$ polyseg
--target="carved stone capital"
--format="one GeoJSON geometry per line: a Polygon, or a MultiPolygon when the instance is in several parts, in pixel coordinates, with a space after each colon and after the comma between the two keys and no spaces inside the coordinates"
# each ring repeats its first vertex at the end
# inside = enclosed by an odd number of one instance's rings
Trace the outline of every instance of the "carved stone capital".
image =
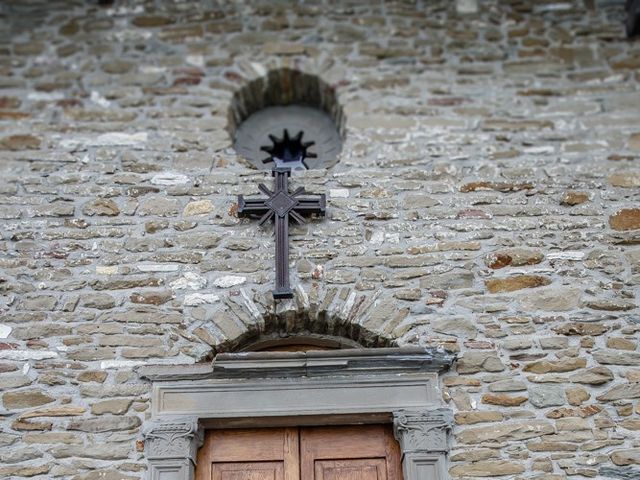
{"type": "Polygon", "coordinates": [[[413,411],[401,410],[393,412],[394,435],[399,442],[403,454],[442,452],[448,451],[448,443],[447,435],[453,424],[453,417],[450,410],[443,408],[421,411],[413,411]]]}
{"type": "Polygon", "coordinates": [[[157,460],[180,459],[189,460],[195,464],[196,454],[203,441],[204,431],[200,426],[196,417],[182,417],[184,418],[158,419],[151,423],[142,430],[145,438],[145,454],[149,461],[157,460]]]}

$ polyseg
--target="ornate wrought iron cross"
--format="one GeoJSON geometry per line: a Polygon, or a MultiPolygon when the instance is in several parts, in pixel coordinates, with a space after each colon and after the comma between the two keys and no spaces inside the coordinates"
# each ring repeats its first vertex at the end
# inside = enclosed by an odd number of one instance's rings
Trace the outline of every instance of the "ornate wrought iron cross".
{"type": "Polygon", "coordinates": [[[288,239],[289,217],[301,224],[305,223],[303,215],[315,214],[324,215],[326,208],[325,194],[313,198],[299,196],[305,193],[304,187],[300,187],[293,192],[289,194],[288,179],[291,173],[291,169],[287,167],[275,167],[272,172],[275,179],[275,188],[272,193],[263,183],[257,187],[269,198],[263,199],[245,199],[241,194],[238,198],[238,216],[245,217],[255,215],[261,215],[259,226],[264,224],[275,216],[276,268],[276,283],[273,295],[275,299],[289,298],[293,297],[293,292],[290,287],[289,274],[289,246],[288,239]]]}

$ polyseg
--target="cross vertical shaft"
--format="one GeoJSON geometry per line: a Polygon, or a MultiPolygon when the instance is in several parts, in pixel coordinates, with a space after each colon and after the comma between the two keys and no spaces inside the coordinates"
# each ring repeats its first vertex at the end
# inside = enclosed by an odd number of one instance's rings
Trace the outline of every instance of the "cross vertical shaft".
{"type": "Polygon", "coordinates": [[[289,264],[288,260],[289,254],[288,227],[288,217],[281,217],[276,215],[275,219],[276,263],[275,279],[276,287],[273,292],[274,298],[291,298],[293,293],[290,287],[289,270],[289,264]]]}

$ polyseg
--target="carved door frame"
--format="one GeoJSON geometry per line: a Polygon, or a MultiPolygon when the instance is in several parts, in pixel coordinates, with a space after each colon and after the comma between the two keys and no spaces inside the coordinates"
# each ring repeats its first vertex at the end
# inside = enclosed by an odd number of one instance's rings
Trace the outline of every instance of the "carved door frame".
{"type": "Polygon", "coordinates": [[[221,354],[209,365],[140,368],[139,372],[142,377],[152,381],[152,418],[143,428],[150,480],[193,480],[198,449],[202,444],[205,428],[216,428],[332,425],[368,423],[392,423],[402,454],[404,480],[443,480],[447,479],[446,456],[449,449],[448,434],[452,426],[452,412],[442,404],[438,373],[448,369],[455,357],[440,350],[417,348],[391,348],[298,352],[266,352],[221,354]]]}

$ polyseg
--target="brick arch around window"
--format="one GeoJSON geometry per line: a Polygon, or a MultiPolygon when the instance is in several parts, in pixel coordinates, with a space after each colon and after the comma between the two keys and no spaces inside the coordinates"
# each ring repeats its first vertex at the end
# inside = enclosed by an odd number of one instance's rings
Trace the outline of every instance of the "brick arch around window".
{"type": "Polygon", "coordinates": [[[306,159],[304,163],[308,169],[327,168],[337,164],[345,135],[345,117],[342,106],[338,100],[337,84],[332,84],[315,65],[307,62],[294,65],[283,64],[246,68],[242,71],[240,87],[233,92],[228,112],[227,130],[233,141],[236,152],[254,168],[271,169],[274,165],[269,153],[273,147],[287,137],[298,138],[305,145],[306,159]]]}

